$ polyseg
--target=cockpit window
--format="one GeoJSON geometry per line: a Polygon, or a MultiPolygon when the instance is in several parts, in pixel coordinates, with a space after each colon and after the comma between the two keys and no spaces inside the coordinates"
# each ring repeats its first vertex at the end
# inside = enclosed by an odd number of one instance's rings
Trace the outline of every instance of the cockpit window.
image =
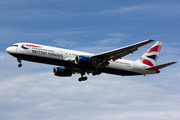
{"type": "Polygon", "coordinates": [[[11,47],[18,47],[18,45],[11,45],[11,47]]]}

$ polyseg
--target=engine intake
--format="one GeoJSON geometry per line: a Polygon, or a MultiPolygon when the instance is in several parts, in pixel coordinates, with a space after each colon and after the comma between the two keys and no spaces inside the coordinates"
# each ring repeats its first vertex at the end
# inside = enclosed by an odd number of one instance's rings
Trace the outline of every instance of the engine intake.
{"type": "Polygon", "coordinates": [[[68,70],[64,68],[59,67],[55,67],[53,70],[54,75],[58,76],[67,77],[72,76],[72,71],[68,70]]]}
{"type": "Polygon", "coordinates": [[[91,58],[83,56],[76,56],[75,61],[76,64],[83,65],[92,65],[93,64],[93,60],[91,58]]]}

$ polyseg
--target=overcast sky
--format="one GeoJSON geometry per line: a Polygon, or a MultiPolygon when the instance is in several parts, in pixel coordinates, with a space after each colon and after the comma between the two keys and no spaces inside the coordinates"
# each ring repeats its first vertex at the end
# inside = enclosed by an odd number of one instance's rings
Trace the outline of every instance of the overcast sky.
{"type": "MultiPolygon", "coordinates": [[[[150,0],[152,1],[132,0],[121,1],[115,0],[50,0],[0,0],[0,94],[0,120],[92,120],[160,120],[180,120],[180,42],[179,38],[180,32],[180,0],[150,0]],[[174,61],[178,62],[177,64],[161,69],[161,73],[156,75],[126,77],[103,74],[95,77],[89,74],[87,81],[79,83],[77,79],[81,76],[75,75],[66,78],[54,76],[52,71],[55,66],[41,64],[22,61],[24,67],[18,68],[18,63],[15,58],[6,53],[5,49],[13,43],[22,42],[28,42],[88,52],[91,53],[98,53],[107,51],[142,41],[148,39],[152,39],[163,42],[163,46],[156,65],[174,61]]],[[[142,47],[133,54],[124,57],[124,59],[137,60],[154,42],[142,47]]]]}

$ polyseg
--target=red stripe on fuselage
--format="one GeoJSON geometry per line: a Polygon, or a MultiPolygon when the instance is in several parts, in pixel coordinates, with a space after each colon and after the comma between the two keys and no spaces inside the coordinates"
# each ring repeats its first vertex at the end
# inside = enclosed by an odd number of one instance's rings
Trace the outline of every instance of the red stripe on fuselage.
{"type": "Polygon", "coordinates": [[[40,46],[32,45],[28,44],[24,44],[22,46],[34,47],[41,48],[43,47],[40,46]]]}
{"type": "Polygon", "coordinates": [[[145,64],[148,65],[152,67],[154,66],[151,61],[145,59],[141,57],[140,59],[144,65],[145,64]]]}
{"type": "Polygon", "coordinates": [[[146,53],[156,52],[160,52],[162,45],[157,45],[157,46],[150,48],[146,53]]]}

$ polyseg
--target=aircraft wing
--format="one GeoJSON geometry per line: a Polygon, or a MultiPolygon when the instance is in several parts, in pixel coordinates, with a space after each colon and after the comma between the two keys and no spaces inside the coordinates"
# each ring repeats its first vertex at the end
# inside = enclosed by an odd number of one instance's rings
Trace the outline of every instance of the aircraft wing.
{"type": "Polygon", "coordinates": [[[148,39],[150,40],[147,40],[134,44],[124,47],[113,50],[106,52],[98,54],[91,56],[91,58],[97,61],[98,61],[98,67],[101,69],[107,65],[110,63],[108,61],[112,60],[114,61],[118,59],[120,59],[125,56],[129,54],[134,52],[134,51],[138,50],[138,48],[147,44],[154,41],[155,40],[148,39]]]}

